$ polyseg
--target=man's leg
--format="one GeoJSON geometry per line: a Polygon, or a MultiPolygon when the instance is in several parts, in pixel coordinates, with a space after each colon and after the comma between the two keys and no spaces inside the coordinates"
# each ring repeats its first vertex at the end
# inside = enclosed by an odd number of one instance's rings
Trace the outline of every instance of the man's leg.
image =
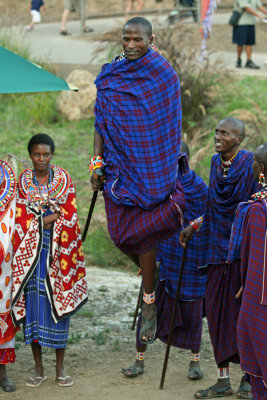
{"type": "MultiPolygon", "coordinates": [[[[144,370],[144,354],[146,350],[147,345],[137,344],[136,347],[136,359],[134,364],[127,368],[123,368],[122,371],[123,374],[128,377],[135,377],[141,374],[143,374],[144,370]]],[[[137,336],[139,334],[139,330],[137,328],[136,332],[137,336]]],[[[138,342],[138,337],[137,340],[138,342]]]]}
{"type": "Polygon", "coordinates": [[[242,66],[241,56],[243,51],[243,46],[241,45],[237,45],[237,58],[236,67],[239,68],[242,66]]]}
{"type": "MultiPolygon", "coordinates": [[[[144,300],[142,308],[142,318],[151,321],[156,318],[157,311],[156,313],[155,298],[155,291],[154,293],[155,285],[156,259],[156,253],[155,249],[153,249],[146,253],[139,256],[140,264],[142,275],[142,279],[144,291],[144,300]]],[[[155,334],[155,329],[149,328],[141,332],[141,340],[145,342],[153,339],[155,334]]]]}
{"type": "Polygon", "coordinates": [[[203,373],[200,368],[200,349],[196,351],[195,350],[191,350],[191,357],[189,365],[188,378],[192,380],[198,380],[202,378],[203,377],[203,373]]]}
{"type": "Polygon", "coordinates": [[[70,12],[70,10],[68,9],[64,9],[63,13],[62,14],[61,23],[60,30],[61,34],[62,32],[66,32],[66,25],[70,12]]]}
{"type": "Polygon", "coordinates": [[[257,69],[261,68],[260,67],[254,63],[251,59],[252,55],[252,45],[246,45],[245,49],[246,51],[247,58],[247,62],[245,66],[248,68],[257,69]]]}

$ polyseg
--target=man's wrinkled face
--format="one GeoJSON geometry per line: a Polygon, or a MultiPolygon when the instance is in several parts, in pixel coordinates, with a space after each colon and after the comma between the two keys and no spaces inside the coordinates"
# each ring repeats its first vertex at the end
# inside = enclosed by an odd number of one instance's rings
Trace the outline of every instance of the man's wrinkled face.
{"type": "Polygon", "coordinates": [[[125,26],[122,37],[122,43],[125,54],[128,60],[135,60],[143,56],[147,53],[149,45],[153,42],[153,36],[148,36],[141,25],[135,24],[130,24],[125,26]]]}
{"type": "Polygon", "coordinates": [[[215,130],[215,134],[214,138],[215,144],[215,150],[216,152],[225,153],[231,152],[236,146],[239,146],[243,139],[234,129],[234,127],[232,123],[228,121],[224,120],[221,120],[215,130]]]}

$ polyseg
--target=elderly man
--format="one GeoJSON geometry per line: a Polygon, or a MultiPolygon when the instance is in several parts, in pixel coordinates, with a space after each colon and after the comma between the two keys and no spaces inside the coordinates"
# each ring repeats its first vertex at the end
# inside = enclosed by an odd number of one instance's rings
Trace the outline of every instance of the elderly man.
{"type": "Polygon", "coordinates": [[[179,80],[176,73],[165,59],[157,52],[150,48],[153,42],[152,25],[144,18],[137,17],[128,21],[123,28],[122,41],[124,52],[111,63],[104,65],[96,80],[97,94],[95,109],[95,131],[94,156],[91,161],[90,168],[92,175],[91,179],[93,190],[102,188],[102,181],[96,181],[96,169],[105,164],[104,196],[109,232],[114,244],[132,259],[141,268],[144,290],[140,336],[141,341],[146,344],[153,343],[156,330],[155,282],[156,254],[155,249],[158,243],[172,236],[180,227],[184,202],[184,196],[177,178],[177,168],[181,136],[181,108],[179,80]]]}
{"type": "MultiPolygon", "coordinates": [[[[218,154],[214,155],[211,162],[210,180],[208,192],[208,199],[203,218],[203,225],[201,226],[201,218],[196,219],[181,232],[180,237],[181,244],[185,245],[195,230],[201,228],[202,246],[206,250],[198,260],[199,266],[207,266],[206,312],[211,340],[213,347],[215,359],[218,366],[218,380],[216,384],[205,390],[200,390],[195,394],[195,398],[213,398],[229,396],[233,393],[230,382],[229,373],[229,362],[240,363],[237,346],[236,335],[236,326],[241,303],[235,296],[240,286],[240,261],[237,260],[230,264],[226,263],[227,259],[231,232],[231,228],[237,206],[242,201],[246,201],[257,190],[257,183],[253,180],[252,168],[253,154],[244,150],[238,150],[245,136],[245,129],[243,123],[235,118],[227,118],[219,122],[215,130],[215,149],[218,154]]],[[[250,394],[250,386],[242,378],[240,386],[236,394],[237,398],[247,398],[250,394]]]]}

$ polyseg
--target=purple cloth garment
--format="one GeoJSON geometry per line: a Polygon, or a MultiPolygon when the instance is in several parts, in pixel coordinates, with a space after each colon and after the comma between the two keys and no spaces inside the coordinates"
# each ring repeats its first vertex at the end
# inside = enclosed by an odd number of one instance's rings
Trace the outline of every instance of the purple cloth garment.
{"type": "MultiPolygon", "coordinates": [[[[179,157],[179,172],[178,179],[181,184],[184,191],[186,205],[186,209],[184,213],[184,225],[187,226],[191,220],[193,220],[204,213],[206,203],[208,190],[207,186],[201,177],[197,176],[189,167],[187,155],[183,154],[179,157]]],[[[194,234],[188,244],[181,289],[179,298],[183,300],[190,300],[204,298],[206,287],[206,275],[202,270],[197,268],[197,263],[202,252],[207,251],[200,246],[200,232],[194,234]]],[[[157,248],[157,258],[160,263],[160,270],[159,275],[160,281],[165,281],[165,287],[170,296],[175,297],[179,274],[183,253],[183,248],[179,242],[179,235],[182,228],[170,238],[159,244],[157,248]]]]}
{"type": "MultiPolygon", "coordinates": [[[[243,237],[241,251],[241,280],[244,287],[241,310],[239,316],[237,333],[237,337],[242,369],[249,374],[256,377],[261,377],[266,388],[267,386],[267,317],[267,261],[266,257],[267,251],[267,199],[263,199],[256,201],[250,205],[246,215],[243,227],[243,237]]],[[[253,398],[262,400],[267,397],[260,397],[259,393],[253,398]]],[[[257,393],[257,389],[253,387],[253,378],[251,383],[253,392],[257,393]]],[[[264,395],[267,396],[267,391],[264,395]]]]}

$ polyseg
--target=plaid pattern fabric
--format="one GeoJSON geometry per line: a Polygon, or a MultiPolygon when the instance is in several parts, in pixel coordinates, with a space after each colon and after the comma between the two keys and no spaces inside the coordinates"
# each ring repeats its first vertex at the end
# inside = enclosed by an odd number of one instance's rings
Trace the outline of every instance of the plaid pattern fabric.
{"type": "MultiPolygon", "coordinates": [[[[45,286],[45,281],[47,274],[47,263],[49,256],[50,230],[44,230],[43,240],[43,244],[39,261],[24,290],[26,305],[26,318],[23,324],[24,338],[26,344],[29,344],[36,340],[41,346],[53,348],[63,348],[67,346],[69,325],[70,318],[68,317],[63,319],[59,322],[55,323],[52,317],[51,310],[51,305],[48,298],[45,286]]],[[[49,211],[45,214],[49,216],[49,211]]]]}
{"type": "Polygon", "coordinates": [[[204,215],[204,219],[201,231],[201,239],[202,247],[206,249],[199,261],[200,266],[210,264],[220,264],[226,262],[229,248],[229,242],[231,234],[231,228],[237,207],[240,202],[246,201],[257,191],[258,185],[254,180],[252,170],[253,154],[244,150],[240,150],[234,160],[226,178],[223,177],[220,158],[220,154],[214,155],[211,162],[210,180],[208,197],[206,209],[204,215]]]}
{"type": "MultiPolygon", "coordinates": [[[[195,172],[189,169],[188,158],[184,153],[179,159],[179,174],[178,178],[184,191],[186,205],[186,209],[184,213],[184,225],[187,226],[191,221],[204,213],[208,189],[203,179],[196,175],[195,172]]],[[[180,299],[189,300],[205,297],[206,283],[206,274],[197,268],[197,263],[200,256],[201,252],[205,251],[200,245],[200,232],[194,234],[188,244],[181,289],[180,294],[180,299]]],[[[159,244],[157,248],[157,258],[160,263],[160,270],[159,277],[161,281],[165,280],[166,289],[171,296],[175,297],[180,269],[183,253],[183,248],[179,243],[179,235],[182,228],[177,232],[171,238],[159,244]]]]}
{"type": "Polygon", "coordinates": [[[267,400],[267,388],[264,384],[262,378],[253,376],[251,374],[250,378],[251,390],[253,396],[253,400],[267,400]]]}
{"type": "Polygon", "coordinates": [[[115,245],[117,247],[126,254],[143,254],[156,247],[157,244],[173,235],[181,226],[182,211],[184,208],[184,195],[178,181],[176,187],[168,198],[151,210],[146,210],[140,207],[126,206],[122,206],[115,204],[104,192],[105,206],[106,210],[109,234],[115,245]]]}
{"type": "Polygon", "coordinates": [[[95,128],[104,140],[103,156],[107,165],[105,169],[107,179],[104,186],[105,193],[114,202],[119,205],[137,205],[145,209],[151,209],[168,197],[175,187],[177,175],[177,166],[181,136],[181,124],[182,120],[179,79],[176,73],[167,61],[155,51],[149,50],[145,56],[133,61],[127,59],[104,65],[95,82],[97,89],[97,97],[95,107],[95,128]]]}
{"type": "MultiPolygon", "coordinates": [[[[178,304],[171,346],[195,351],[199,351],[201,346],[202,330],[203,307],[204,299],[193,301],[179,301],[178,304]]],[[[165,343],[167,343],[174,299],[166,292],[164,282],[160,282],[158,287],[156,299],[157,309],[157,329],[156,338],[158,338],[165,343]]],[[[137,345],[142,345],[139,340],[141,323],[141,313],[139,316],[136,333],[136,341],[137,345]]]]}
{"type": "Polygon", "coordinates": [[[236,299],[235,296],[240,288],[240,261],[236,261],[230,265],[225,263],[223,264],[208,266],[207,275],[207,284],[205,304],[210,336],[214,352],[215,359],[218,366],[224,361],[230,361],[238,364],[240,361],[238,353],[236,336],[237,322],[241,304],[241,299],[236,299]]]}
{"type": "Polygon", "coordinates": [[[267,349],[266,345],[267,341],[267,305],[266,290],[264,291],[267,285],[266,262],[267,238],[266,240],[267,224],[267,204],[266,200],[259,200],[250,205],[244,222],[243,233],[243,239],[241,253],[241,277],[244,288],[241,310],[239,315],[237,335],[239,349],[242,369],[252,375],[262,377],[267,388],[267,349]]]}
{"type": "Polygon", "coordinates": [[[241,256],[241,246],[242,240],[243,226],[246,214],[251,203],[251,201],[248,202],[240,203],[237,209],[233,224],[232,226],[231,233],[227,263],[231,263],[235,260],[240,260],[241,256]]]}

